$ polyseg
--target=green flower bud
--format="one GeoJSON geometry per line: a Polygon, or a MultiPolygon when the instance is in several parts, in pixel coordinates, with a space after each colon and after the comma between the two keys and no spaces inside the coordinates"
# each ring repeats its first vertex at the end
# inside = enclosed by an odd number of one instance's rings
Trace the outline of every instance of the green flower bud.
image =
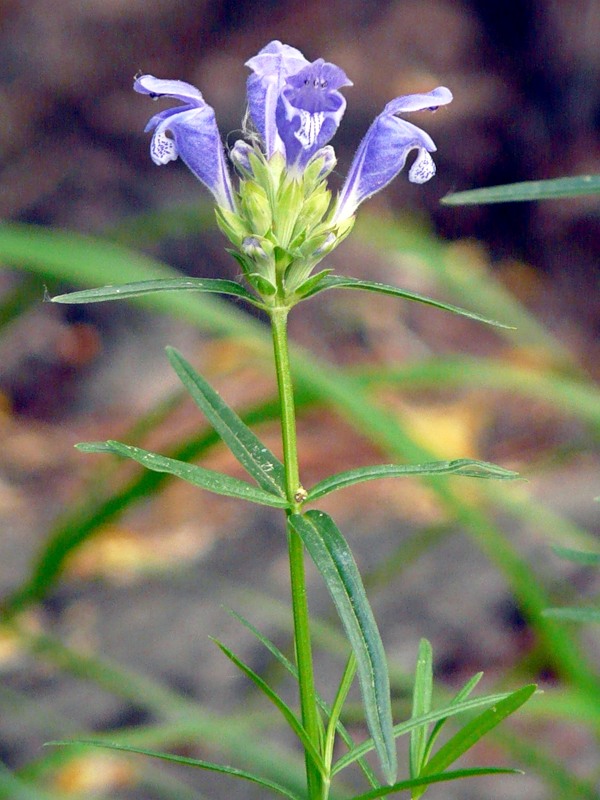
{"type": "Polygon", "coordinates": [[[271,208],[267,194],[264,188],[253,181],[242,181],[240,185],[240,190],[242,207],[251,233],[260,236],[264,236],[270,229],[273,221],[271,208]]]}
{"type": "Polygon", "coordinates": [[[240,247],[242,241],[251,233],[248,229],[244,220],[237,214],[221,206],[215,206],[215,212],[218,226],[224,234],[236,247],[240,247]]]}

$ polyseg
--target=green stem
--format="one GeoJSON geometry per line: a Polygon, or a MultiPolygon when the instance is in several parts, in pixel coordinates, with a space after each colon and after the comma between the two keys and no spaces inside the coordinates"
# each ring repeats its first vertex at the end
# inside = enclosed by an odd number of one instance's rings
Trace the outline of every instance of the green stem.
{"type": "MultiPolygon", "coordinates": [[[[299,536],[294,530],[288,529],[288,542],[296,660],[298,671],[302,724],[316,749],[321,753],[322,737],[322,722],[319,716],[316,700],[304,565],[304,546],[299,536]]],[[[288,308],[274,308],[270,310],[276,371],[281,411],[281,422],[287,496],[291,506],[290,513],[300,511],[306,493],[300,483],[299,474],[294,400],[289,357],[287,334],[287,322],[288,308]]],[[[322,776],[310,755],[305,752],[305,759],[308,795],[309,800],[320,800],[322,792],[322,776]]]]}
{"type": "Polygon", "coordinates": [[[295,511],[299,510],[303,499],[303,489],[300,483],[299,476],[294,398],[287,335],[287,316],[290,310],[286,307],[277,307],[270,310],[276,370],[280,405],[284,463],[285,467],[287,496],[295,511]]]}

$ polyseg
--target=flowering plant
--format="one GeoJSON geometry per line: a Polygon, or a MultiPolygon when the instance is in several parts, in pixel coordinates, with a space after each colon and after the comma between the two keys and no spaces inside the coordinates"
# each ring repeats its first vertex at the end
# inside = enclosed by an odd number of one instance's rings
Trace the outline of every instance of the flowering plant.
{"type": "Polygon", "coordinates": [[[411,150],[417,150],[408,179],[421,184],[434,176],[434,143],[427,133],[396,115],[439,107],[453,100],[447,87],[393,99],[372,123],[357,150],[340,193],[333,200],[326,180],[337,162],[330,142],[342,118],[347,103],[339,90],[352,84],[342,69],[321,59],[309,63],[299,50],[274,40],[246,63],[251,70],[247,88],[249,125],[246,137],[235,142],[228,155],[240,180],[235,188],[213,111],[196,88],[184,82],[141,75],[135,79],[134,89],[153,98],[169,97],[183,103],[153,115],[145,130],[152,130],[151,157],[159,165],[180,157],[214,196],[218,224],[231,243],[246,282],[185,278],[112,286],[54,297],[55,302],[95,302],[170,290],[217,292],[232,295],[262,309],[270,318],[280,406],[283,459],[271,452],[180,353],[169,348],[168,359],[187,390],[254,483],[115,441],[83,443],[78,448],[87,452],[108,452],[135,460],[154,471],[170,473],[207,490],[283,510],[286,515],[295,652],[295,664],[240,615],[235,615],[298,682],[299,712],[288,705],[276,690],[223,644],[216,644],[277,708],[298,739],[304,752],[306,784],[302,793],[257,774],[209,762],[114,744],[102,745],[158,757],[245,779],[292,799],[327,800],[333,778],[348,765],[358,763],[371,788],[352,800],[370,800],[408,788],[416,799],[433,783],[487,773],[512,771],[494,767],[447,770],[478,739],[521,706],[535,690],[532,685],[511,693],[470,698],[481,675],[474,675],[446,706],[432,710],[432,652],[428,641],[421,641],[415,675],[412,718],[394,725],[387,664],[381,637],[349,545],[330,516],[310,506],[331,492],[374,478],[452,474],[480,478],[513,479],[515,473],[486,462],[466,458],[421,464],[389,464],[368,466],[335,474],[306,489],[300,479],[293,392],[287,334],[287,315],[296,304],[328,288],[363,289],[421,302],[499,326],[475,313],[392,286],[333,274],[331,269],[313,270],[350,232],[358,205],[388,184],[403,168],[411,150]],[[348,658],[331,706],[323,700],[316,687],[304,567],[305,550],[310,555],[329,590],[348,640],[348,658]],[[370,739],[356,745],[342,722],[343,707],[356,674],[359,681],[370,739]],[[448,718],[476,709],[480,711],[433,753],[437,737],[448,718]],[[396,737],[410,734],[408,777],[398,781],[396,737]],[[376,772],[363,757],[375,749],[380,769],[376,772]],[[335,761],[333,748],[339,738],[348,750],[335,761]]]}
{"type": "MultiPolygon", "coordinates": [[[[274,40],[246,63],[252,71],[247,83],[248,117],[254,127],[249,143],[244,138],[235,142],[229,155],[240,177],[239,194],[234,189],[214,112],[196,88],[183,82],[142,75],[135,80],[134,90],[157,99],[164,96],[183,101],[183,105],[156,113],[149,121],[145,130],[153,130],[150,153],[155,164],[165,164],[180,157],[215,197],[218,224],[235,247],[234,253],[250,286],[258,293],[265,305],[291,305],[313,292],[330,271],[310,275],[315,266],[347,236],[353,225],[355,211],[361,203],[388,184],[401,171],[411,150],[417,150],[417,157],[409,172],[409,180],[422,184],[436,173],[430,153],[437,149],[427,133],[397,116],[401,113],[436,108],[452,101],[451,91],[441,86],[428,93],[399,97],[389,103],[371,125],[357,151],[341,191],[333,204],[326,180],[337,162],[330,142],[340,123],[347,104],[339,89],[353,85],[342,69],[321,59],[309,63],[299,50],[274,40]]],[[[321,288],[332,285],[330,278],[321,288]]]]}

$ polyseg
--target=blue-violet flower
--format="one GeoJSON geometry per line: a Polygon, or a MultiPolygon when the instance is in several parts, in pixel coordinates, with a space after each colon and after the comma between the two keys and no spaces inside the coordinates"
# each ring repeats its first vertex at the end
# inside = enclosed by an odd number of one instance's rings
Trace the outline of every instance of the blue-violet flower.
{"type": "Polygon", "coordinates": [[[397,115],[426,109],[433,110],[452,101],[451,91],[441,86],[428,93],[398,97],[390,102],[372,124],[358,147],[343,187],[332,205],[326,179],[337,161],[330,143],[343,117],[347,102],[339,90],[353,84],[341,68],[320,58],[310,63],[298,49],[274,40],[245,63],[252,70],[247,82],[248,118],[254,128],[233,144],[229,156],[240,178],[237,193],[234,189],[214,111],[194,86],[178,80],[163,80],[144,74],[135,79],[134,90],[154,98],[165,96],[181,101],[182,105],[158,112],[147,122],[146,131],[153,130],[150,155],[156,164],[165,164],[180,157],[215,197],[218,223],[237,249],[236,256],[251,284],[264,296],[282,291],[288,296],[301,288],[314,266],[344,238],[351,229],[358,206],[389,183],[401,171],[411,150],[418,152],[407,176],[412,183],[424,183],[436,173],[431,154],[437,149],[429,134],[397,115]]]}

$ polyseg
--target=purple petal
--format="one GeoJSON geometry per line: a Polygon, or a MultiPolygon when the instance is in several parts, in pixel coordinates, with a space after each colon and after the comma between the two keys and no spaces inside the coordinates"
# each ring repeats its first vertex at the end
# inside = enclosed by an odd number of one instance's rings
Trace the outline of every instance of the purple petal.
{"type": "Polygon", "coordinates": [[[384,110],[384,113],[397,114],[423,110],[435,110],[441,105],[449,104],[453,98],[452,93],[445,87],[438,87],[428,93],[403,96],[396,98],[388,103],[384,110]]]}
{"type": "Polygon", "coordinates": [[[283,152],[283,146],[277,131],[275,116],[278,98],[287,77],[299,71],[309,63],[299,50],[276,40],[270,43],[255,56],[245,63],[254,72],[247,79],[247,95],[250,117],[263,139],[266,154],[268,159],[277,151],[283,152]]]}
{"type": "Polygon", "coordinates": [[[453,95],[444,87],[439,87],[430,93],[397,98],[389,103],[372,124],[356,152],[347,178],[339,197],[334,219],[339,222],[353,215],[358,205],[390,183],[402,169],[411,150],[418,149],[418,157],[409,172],[409,180],[416,183],[424,183],[435,175],[435,165],[429,153],[436,151],[435,143],[426,132],[409,122],[393,115],[400,111],[421,110],[428,108],[434,109],[451,101],[453,95]]]}
{"type": "Polygon", "coordinates": [[[336,132],[346,107],[346,101],[338,89],[352,84],[342,69],[332,64],[319,59],[288,78],[279,98],[276,115],[278,132],[285,146],[286,160],[288,167],[302,171],[312,156],[321,148],[327,144],[336,132]]]}
{"type": "Polygon", "coordinates": [[[165,96],[184,101],[183,105],[158,112],[148,121],[145,131],[154,129],[150,150],[152,159],[156,164],[163,165],[180,157],[188,167],[211,192],[219,205],[235,212],[235,202],[222,144],[213,109],[204,101],[200,92],[194,87],[182,81],[158,79],[148,74],[135,80],[134,89],[140,93],[155,97],[165,96]]]}
{"type": "Polygon", "coordinates": [[[133,88],[136,92],[148,95],[154,98],[165,96],[180,100],[193,106],[201,106],[204,102],[201,92],[195,87],[185,82],[177,80],[159,79],[151,75],[143,75],[135,79],[133,88]]]}

